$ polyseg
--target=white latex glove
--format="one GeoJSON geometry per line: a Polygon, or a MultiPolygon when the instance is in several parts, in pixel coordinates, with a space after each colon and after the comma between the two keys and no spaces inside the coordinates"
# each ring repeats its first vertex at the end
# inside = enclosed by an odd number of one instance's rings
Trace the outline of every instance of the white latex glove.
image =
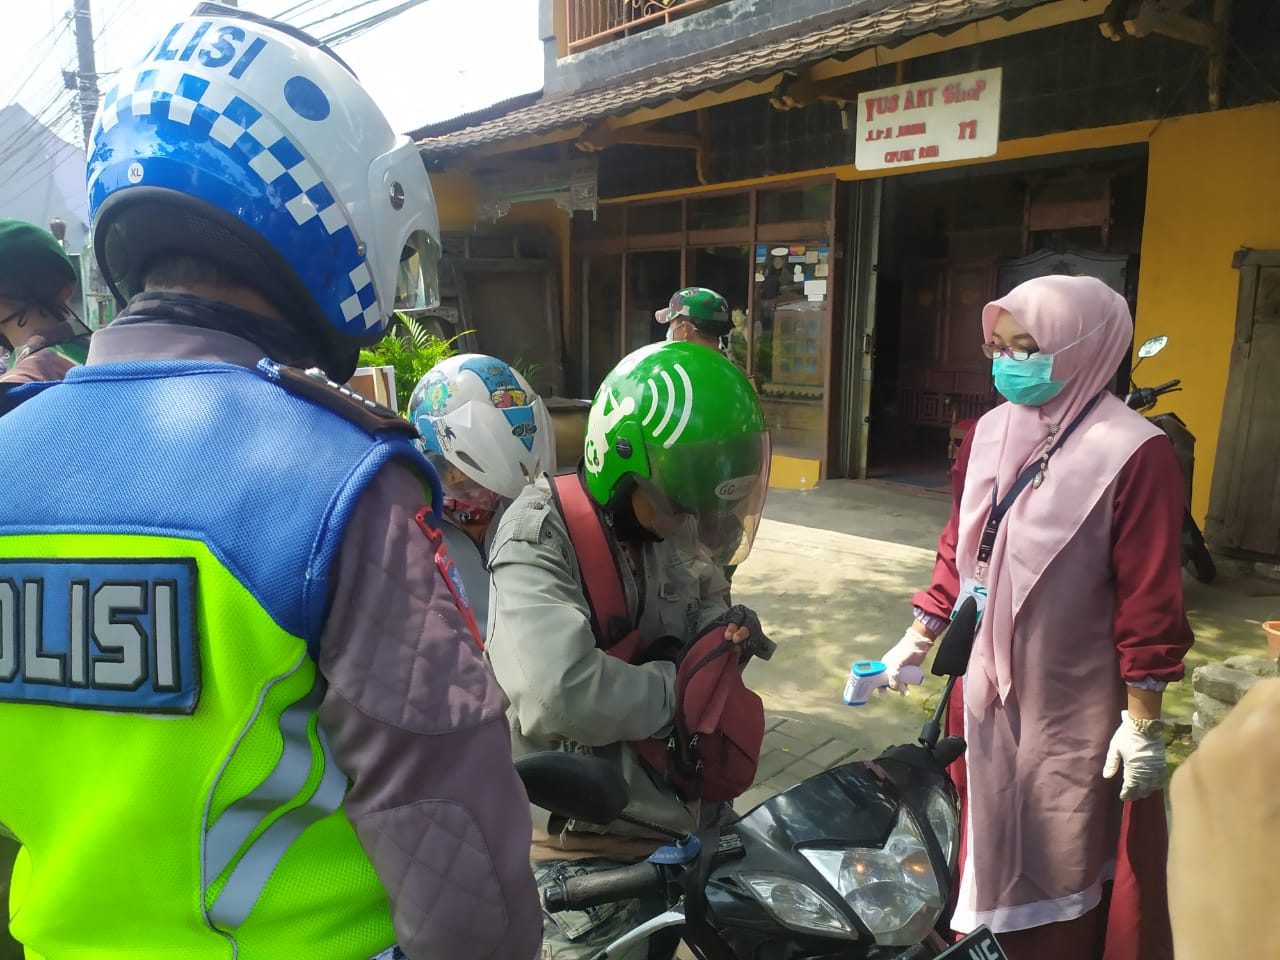
{"type": "Polygon", "coordinates": [[[918,667],[923,663],[934,641],[910,627],[899,642],[880,659],[885,664],[889,682],[889,689],[904,694],[909,683],[902,677],[903,667],[918,667]]]}
{"type": "Polygon", "coordinates": [[[1120,796],[1122,800],[1139,800],[1163,787],[1166,777],[1165,743],[1162,736],[1149,737],[1139,732],[1132,724],[1127,710],[1122,712],[1121,724],[1111,739],[1103,772],[1104,779],[1112,779],[1123,764],[1123,781],[1120,796]]]}

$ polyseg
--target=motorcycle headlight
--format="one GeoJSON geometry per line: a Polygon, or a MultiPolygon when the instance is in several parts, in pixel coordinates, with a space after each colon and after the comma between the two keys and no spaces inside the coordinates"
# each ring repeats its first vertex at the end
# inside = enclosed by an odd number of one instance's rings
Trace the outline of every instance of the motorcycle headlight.
{"type": "Polygon", "coordinates": [[[857,937],[856,932],[840,910],[806,884],[796,879],[761,873],[744,873],[737,876],[779,921],[793,929],[828,936],[857,937]]]}
{"type": "Polygon", "coordinates": [[[910,811],[902,807],[894,829],[882,848],[806,849],[801,852],[852,908],[875,937],[877,943],[884,946],[910,946],[923,941],[942,913],[944,901],[923,834],[910,811]]]}
{"type": "Polygon", "coordinates": [[[948,866],[954,866],[959,840],[959,817],[956,805],[950,796],[941,788],[935,786],[930,789],[925,804],[925,815],[941,848],[948,866]]]}

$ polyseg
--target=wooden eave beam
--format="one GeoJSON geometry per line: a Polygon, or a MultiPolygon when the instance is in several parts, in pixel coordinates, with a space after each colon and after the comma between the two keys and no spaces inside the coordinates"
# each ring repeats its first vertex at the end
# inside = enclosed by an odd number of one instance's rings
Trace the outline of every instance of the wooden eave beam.
{"type": "Polygon", "coordinates": [[[591,128],[581,135],[575,142],[579,149],[585,152],[594,152],[604,150],[617,145],[631,145],[681,149],[701,150],[703,143],[702,138],[695,134],[684,134],[652,130],[647,127],[637,128],[611,128],[601,124],[591,128]]]}
{"type": "Polygon", "coordinates": [[[585,123],[580,123],[541,134],[524,136],[515,139],[482,145],[474,149],[465,150],[465,156],[478,157],[500,156],[559,142],[578,139],[588,128],[585,123]]]}

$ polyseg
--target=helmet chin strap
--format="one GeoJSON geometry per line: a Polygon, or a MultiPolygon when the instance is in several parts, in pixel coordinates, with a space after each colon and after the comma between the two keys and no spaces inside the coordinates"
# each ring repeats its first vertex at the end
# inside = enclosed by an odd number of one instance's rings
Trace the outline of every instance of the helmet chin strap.
{"type": "Polygon", "coordinates": [[[478,507],[460,500],[446,497],[443,502],[444,508],[450,514],[460,523],[464,525],[480,524],[489,522],[494,514],[495,510],[478,507]]]}

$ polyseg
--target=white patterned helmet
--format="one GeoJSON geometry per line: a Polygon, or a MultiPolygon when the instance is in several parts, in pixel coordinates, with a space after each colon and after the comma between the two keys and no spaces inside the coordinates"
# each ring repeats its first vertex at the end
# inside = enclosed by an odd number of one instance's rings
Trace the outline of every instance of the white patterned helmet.
{"type": "Polygon", "coordinates": [[[421,157],[409,137],[398,135],[346,65],[333,52],[296,28],[216,3],[201,3],[190,16],[174,23],[136,65],[122,70],[105,96],[93,130],[87,169],[93,247],[111,290],[123,300],[140,291],[147,266],[163,253],[206,258],[267,298],[286,318],[333,378],[345,381],[354,367],[357,349],[380,339],[394,310],[433,306],[438,300],[439,227],[434,199],[421,157]]]}
{"type": "Polygon", "coordinates": [[[482,354],[462,354],[444,360],[431,369],[414,388],[410,403],[410,418],[421,434],[428,457],[438,466],[446,496],[482,509],[493,509],[497,501],[481,496],[485,490],[504,500],[514,500],[525,486],[543,474],[556,471],[553,430],[546,405],[521,374],[501,360],[482,354]],[[464,474],[472,484],[448,483],[446,465],[464,474]]]}

